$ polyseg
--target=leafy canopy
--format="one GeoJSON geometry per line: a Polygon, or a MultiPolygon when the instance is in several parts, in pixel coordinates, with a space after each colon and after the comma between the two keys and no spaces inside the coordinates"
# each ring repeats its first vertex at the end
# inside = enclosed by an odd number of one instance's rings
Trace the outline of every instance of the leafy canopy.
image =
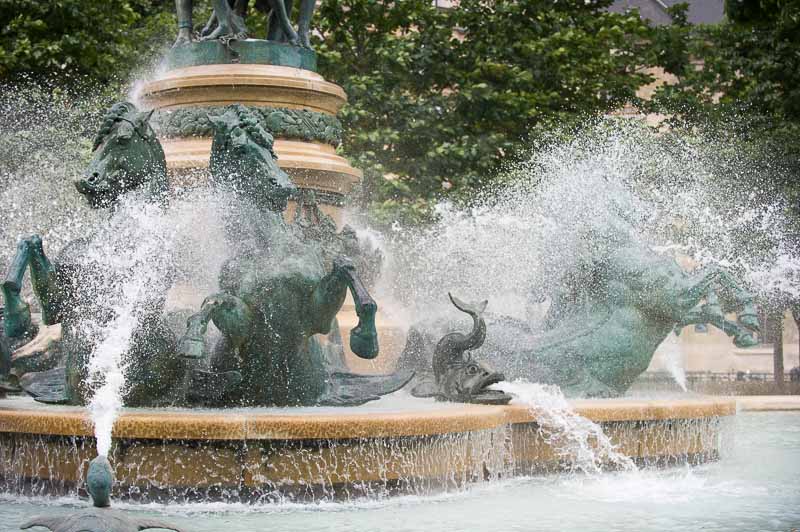
{"type": "Polygon", "coordinates": [[[491,2],[483,0],[461,0],[456,9],[438,10],[430,0],[405,0],[401,2],[379,2],[372,0],[323,0],[315,20],[319,37],[316,45],[323,75],[343,85],[350,99],[342,114],[346,132],[345,151],[365,173],[365,197],[373,201],[377,215],[388,222],[399,214],[420,218],[427,214],[433,201],[443,197],[462,198],[494,181],[504,162],[518,157],[538,134],[554,125],[577,122],[584,115],[614,110],[626,103],[636,101],[636,89],[651,78],[640,70],[650,28],[634,13],[619,14],[605,11],[612,1],[564,0],[523,0],[512,2],[491,2]]]}

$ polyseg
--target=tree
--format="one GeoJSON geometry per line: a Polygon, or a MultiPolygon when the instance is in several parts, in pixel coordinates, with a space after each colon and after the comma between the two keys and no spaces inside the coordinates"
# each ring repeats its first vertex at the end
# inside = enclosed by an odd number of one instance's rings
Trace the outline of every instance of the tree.
{"type": "Polygon", "coordinates": [[[0,81],[14,81],[22,74],[35,78],[57,76],[68,74],[74,79],[86,78],[91,81],[104,82],[121,79],[126,81],[129,74],[145,61],[159,56],[153,53],[173,36],[174,21],[168,7],[172,3],[161,0],[107,0],[102,2],[78,0],[0,0],[0,81]]]}
{"type": "Polygon", "coordinates": [[[434,200],[442,198],[462,199],[494,181],[504,161],[524,153],[531,139],[553,125],[577,121],[580,116],[617,109],[624,103],[636,101],[636,89],[651,78],[640,71],[650,29],[636,13],[620,14],[605,11],[612,1],[584,1],[521,0],[513,2],[488,2],[484,0],[461,0],[455,9],[439,10],[428,0],[407,0],[403,2],[377,2],[369,0],[323,0],[316,19],[321,70],[325,77],[343,85],[350,99],[341,116],[345,125],[344,149],[365,172],[365,197],[373,202],[378,219],[388,222],[399,216],[426,217],[434,200]]]}
{"type": "MultiPolygon", "coordinates": [[[[674,128],[690,129],[698,125],[707,131],[716,131],[721,138],[734,138],[738,149],[767,161],[768,169],[758,175],[761,182],[751,184],[754,190],[768,188],[785,199],[786,215],[790,223],[787,240],[782,251],[800,256],[800,128],[800,40],[796,39],[800,28],[800,0],[726,0],[727,20],[715,26],[691,26],[685,22],[686,5],[675,6],[672,13],[678,24],[657,29],[654,42],[661,48],[655,53],[656,61],[678,77],[678,84],[659,88],[650,109],[674,115],[670,125],[674,128]]],[[[787,308],[799,308],[800,279],[795,280],[799,290],[770,290],[763,297],[771,313],[782,318],[787,308]]],[[[775,379],[783,383],[782,343],[775,341],[775,379]]],[[[779,249],[765,250],[777,257],[779,249]]],[[[780,338],[783,331],[774,331],[775,338],[780,338]]]]}

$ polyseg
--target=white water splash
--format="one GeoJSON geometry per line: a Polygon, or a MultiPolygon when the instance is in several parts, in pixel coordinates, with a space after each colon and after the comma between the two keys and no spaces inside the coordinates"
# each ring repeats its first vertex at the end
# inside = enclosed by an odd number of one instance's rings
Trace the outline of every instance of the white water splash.
{"type": "Polygon", "coordinates": [[[673,332],[663,341],[659,348],[662,353],[664,366],[676,382],[685,393],[687,390],[687,386],[685,369],[683,363],[683,353],[678,335],[673,332]]]}
{"type": "Polygon", "coordinates": [[[542,435],[548,444],[564,462],[568,463],[573,471],[591,475],[598,474],[608,469],[628,471],[638,471],[632,459],[619,452],[597,423],[577,414],[566,399],[558,386],[533,383],[523,380],[516,380],[512,382],[505,381],[493,386],[515,396],[517,401],[526,405],[535,416],[542,435]]]}
{"type": "Polygon", "coordinates": [[[93,236],[88,258],[95,272],[101,272],[85,290],[95,299],[93,303],[99,311],[87,313],[89,317],[81,324],[84,331],[91,331],[99,338],[90,356],[88,370],[88,387],[92,391],[88,406],[96,437],[98,455],[106,456],[110,450],[112,429],[122,407],[125,387],[126,354],[130,347],[132,338],[140,322],[142,310],[155,303],[169,284],[169,254],[172,249],[173,231],[166,222],[163,212],[157,206],[131,202],[120,207],[107,226],[93,236]]]}
{"type": "Polygon", "coordinates": [[[93,236],[88,260],[97,275],[88,286],[82,287],[93,299],[80,326],[87,335],[97,340],[89,360],[88,383],[91,394],[88,406],[96,437],[98,454],[106,456],[110,449],[113,426],[121,410],[126,389],[126,356],[143,317],[154,308],[160,308],[176,276],[200,293],[210,292],[227,250],[222,238],[220,218],[226,199],[199,193],[173,202],[167,209],[133,200],[123,202],[106,225],[93,236]]]}

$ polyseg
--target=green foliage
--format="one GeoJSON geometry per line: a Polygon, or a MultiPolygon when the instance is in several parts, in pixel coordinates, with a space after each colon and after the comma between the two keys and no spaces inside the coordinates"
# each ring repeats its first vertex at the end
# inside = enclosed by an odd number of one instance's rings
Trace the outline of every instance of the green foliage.
{"type": "Polygon", "coordinates": [[[151,58],[153,49],[161,46],[161,35],[167,26],[171,29],[164,36],[172,37],[174,24],[165,6],[170,3],[156,0],[108,0],[102,1],[68,0],[0,0],[0,81],[15,80],[21,73],[36,77],[47,77],[66,74],[89,77],[93,80],[107,81],[126,77],[133,68],[140,66],[143,58],[151,58]]]}
{"type": "Polygon", "coordinates": [[[635,14],[617,14],[604,11],[611,1],[569,1],[523,0],[512,2],[487,2],[483,0],[462,0],[457,9],[437,10],[429,0],[410,0],[392,3],[369,0],[323,0],[315,20],[321,37],[316,44],[323,76],[343,85],[350,99],[341,116],[345,126],[344,147],[358,166],[365,170],[364,196],[372,201],[379,219],[389,221],[400,215],[424,219],[433,201],[442,198],[462,199],[494,181],[504,161],[516,158],[539,133],[559,124],[577,122],[581,116],[617,109],[626,102],[636,102],[636,89],[650,79],[638,69],[647,46],[648,26],[635,14]]]}
{"type": "MultiPolygon", "coordinates": [[[[730,0],[726,3],[729,19],[718,25],[692,27],[684,24],[657,29],[659,44],[679,40],[685,46],[679,59],[670,65],[662,64],[678,76],[678,84],[660,88],[651,106],[655,110],[675,114],[670,124],[674,127],[692,127],[699,125],[708,130],[718,129],[719,133],[734,131],[739,142],[747,143],[749,151],[769,154],[773,164],[790,171],[793,179],[781,178],[785,193],[800,198],[800,126],[800,40],[796,37],[800,31],[800,0],[730,0]]],[[[776,172],[775,176],[786,176],[786,172],[776,172]]]]}
{"type": "MultiPolygon", "coordinates": [[[[800,251],[800,40],[796,37],[800,31],[800,0],[726,0],[727,20],[713,26],[678,25],[656,29],[658,43],[680,42],[682,47],[678,54],[660,53],[661,64],[678,76],[678,84],[660,88],[652,103],[653,110],[673,114],[669,124],[676,130],[692,130],[699,126],[707,135],[726,140],[732,153],[727,159],[734,164],[747,164],[753,171],[741,173],[732,167],[728,173],[737,176],[741,182],[735,184],[757,204],[784,205],[790,225],[787,241],[778,243],[754,238],[758,231],[743,231],[741,242],[734,244],[738,252],[770,262],[780,253],[800,251]],[[668,56],[672,62],[663,61],[668,56]]],[[[769,294],[763,294],[761,303],[778,312],[795,302],[788,293],[777,290],[769,294]]]]}

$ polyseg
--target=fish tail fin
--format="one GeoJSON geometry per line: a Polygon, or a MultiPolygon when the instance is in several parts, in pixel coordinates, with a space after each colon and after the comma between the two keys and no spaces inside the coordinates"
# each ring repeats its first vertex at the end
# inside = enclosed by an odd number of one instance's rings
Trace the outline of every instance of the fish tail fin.
{"type": "Polygon", "coordinates": [[[488,304],[488,299],[481,302],[470,304],[463,301],[454,296],[452,293],[448,293],[451,301],[456,308],[474,317],[478,317],[483,314],[488,304]]]}

